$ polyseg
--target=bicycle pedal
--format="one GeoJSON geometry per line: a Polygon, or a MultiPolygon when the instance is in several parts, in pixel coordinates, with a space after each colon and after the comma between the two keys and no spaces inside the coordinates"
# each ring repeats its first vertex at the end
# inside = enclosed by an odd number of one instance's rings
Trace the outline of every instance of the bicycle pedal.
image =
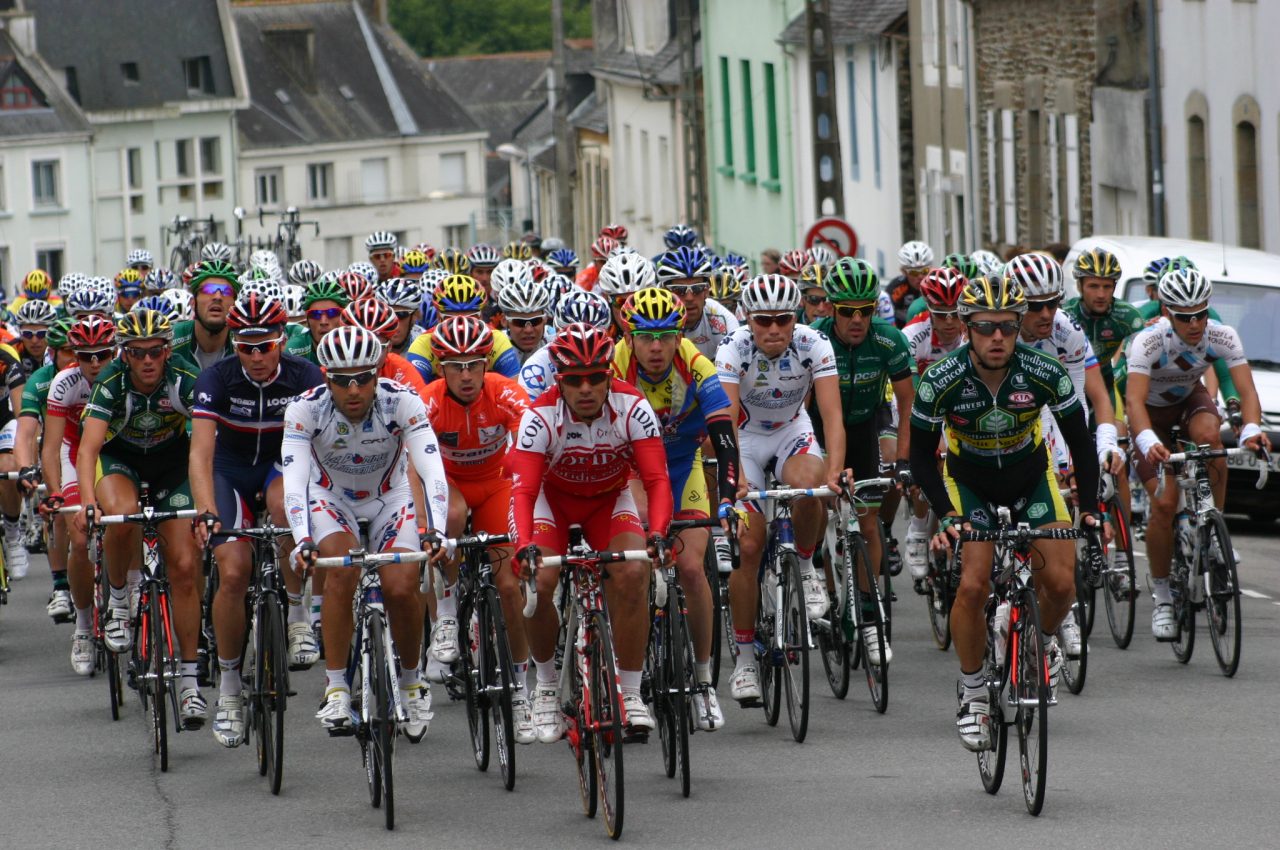
{"type": "Polygon", "coordinates": [[[895,602],[895,604],[898,600],[896,591],[891,591],[888,598],[890,602],[895,602]]]}
{"type": "Polygon", "coordinates": [[[764,704],[760,698],[748,698],[741,700],[737,700],[738,707],[745,709],[752,709],[759,708],[764,704]]]}
{"type": "Polygon", "coordinates": [[[640,730],[628,728],[624,730],[623,739],[623,744],[648,744],[650,733],[646,730],[640,730]]]}
{"type": "Polygon", "coordinates": [[[70,614],[64,614],[51,618],[55,624],[64,624],[73,623],[75,619],[74,615],[70,614]]]}
{"type": "Polygon", "coordinates": [[[349,726],[337,727],[331,727],[327,728],[328,735],[331,737],[351,737],[355,735],[356,730],[354,726],[347,725],[349,726]]]}

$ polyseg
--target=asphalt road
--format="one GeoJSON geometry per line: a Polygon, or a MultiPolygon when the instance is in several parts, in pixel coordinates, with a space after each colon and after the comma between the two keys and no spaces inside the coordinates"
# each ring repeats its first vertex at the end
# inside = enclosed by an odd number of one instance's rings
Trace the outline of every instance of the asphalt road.
{"type": "MultiPolygon", "coordinates": [[[[983,793],[973,756],[960,748],[954,730],[956,662],[931,642],[922,601],[905,588],[896,615],[889,711],[877,716],[857,671],[846,702],[832,698],[815,655],[812,719],[807,743],[796,745],[785,726],[767,727],[760,710],[743,711],[726,699],[727,728],[693,737],[693,796],[686,801],[663,773],[657,742],[626,749],[626,843],[637,846],[771,847],[804,846],[952,847],[959,846],[1275,847],[1280,842],[1276,787],[1280,776],[1280,725],[1274,721],[1280,662],[1280,526],[1232,523],[1241,557],[1245,630],[1241,669],[1233,681],[1220,676],[1202,623],[1195,656],[1186,667],[1148,636],[1150,602],[1140,600],[1137,637],[1127,652],[1115,649],[1100,613],[1083,695],[1063,694],[1050,715],[1050,774],[1044,814],[1034,819],[1025,813],[1012,757],[999,795],[983,793]]],[[[519,848],[599,846],[608,842],[601,824],[582,817],[568,745],[520,747],[516,790],[503,792],[496,773],[478,773],[471,758],[462,706],[437,697],[437,717],[425,742],[397,749],[398,832],[389,835],[368,802],[357,746],[351,739],[329,739],[311,716],[324,682],[318,670],[294,675],[300,696],[289,705],[284,791],[274,798],[257,775],[251,748],[223,751],[207,729],[172,737],[170,772],[157,771],[139,704],[130,692],[121,721],[110,722],[105,680],[76,678],[68,662],[70,626],[54,626],[42,613],[49,586],[43,558],[33,558],[31,578],[19,583],[0,617],[0,845],[25,848],[85,846],[322,848],[398,846],[519,848]]]]}

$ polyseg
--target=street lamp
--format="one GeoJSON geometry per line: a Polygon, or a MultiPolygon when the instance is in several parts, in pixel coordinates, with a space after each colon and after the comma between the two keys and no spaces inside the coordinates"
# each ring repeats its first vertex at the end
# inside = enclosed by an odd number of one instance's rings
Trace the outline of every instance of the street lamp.
{"type": "Polygon", "coordinates": [[[495,152],[504,160],[510,162],[523,162],[526,175],[526,187],[528,207],[529,211],[525,230],[538,231],[535,220],[535,213],[536,207],[534,203],[532,172],[532,155],[528,150],[511,143],[504,143],[497,146],[495,152]]]}

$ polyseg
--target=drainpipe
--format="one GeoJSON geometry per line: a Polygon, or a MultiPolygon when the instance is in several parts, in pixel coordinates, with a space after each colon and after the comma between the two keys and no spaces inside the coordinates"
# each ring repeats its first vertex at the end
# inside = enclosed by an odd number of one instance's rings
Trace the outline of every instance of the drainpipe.
{"type": "Polygon", "coordinates": [[[1157,236],[1165,236],[1165,219],[1164,188],[1162,170],[1163,165],[1162,126],[1162,115],[1160,89],[1156,0],[1147,0],[1147,34],[1149,66],[1148,111],[1151,162],[1152,212],[1153,233],[1157,236]]]}

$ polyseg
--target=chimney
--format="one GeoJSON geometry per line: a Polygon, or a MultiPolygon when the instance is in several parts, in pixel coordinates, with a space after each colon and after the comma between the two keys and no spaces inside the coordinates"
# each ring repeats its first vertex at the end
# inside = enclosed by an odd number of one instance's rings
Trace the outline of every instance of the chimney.
{"type": "Polygon", "coordinates": [[[309,91],[315,91],[314,62],[314,46],[315,36],[313,28],[307,24],[288,24],[273,26],[264,31],[264,37],[269,51],[303,87],[309,91]]]}
{"type": "Polygon", "coordinates": [[[0,29],[7,31],[10,39],[20,52],[29,56],[37,54],[36,33],[36,23],[34,14],[23,9],[13,0],[0,0],[0,29]]]}
{"type": "Polygon", "coordinates": [[[366,15],[372,23],[384,25],[388,25],[388,0],[359,0],[360,4],[363,8],[366,15]]]}

